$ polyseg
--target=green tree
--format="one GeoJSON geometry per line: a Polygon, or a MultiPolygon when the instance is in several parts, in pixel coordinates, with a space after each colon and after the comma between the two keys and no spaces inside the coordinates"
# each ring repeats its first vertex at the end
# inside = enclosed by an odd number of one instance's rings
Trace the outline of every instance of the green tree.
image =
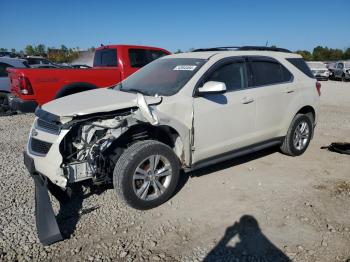
{"type": "Polygon", "coordinates": [[[294,53],[300,54],[303,58],[304,60],[309,61],[313,60],[313,56],[312,55],[309,51],[305,50],[299,50],[294,53]]]}
{"type": "Polygon", "coordinates": [[[5,52],[7,52],[8,49],[6,48],[0,48],[0,51],[5,52]]]}
{"type": "Polygon", "coordinates": [[[318,46],[313,49],[313,59],[317,61],[319,61],[328,60],[329,58],[329,49],[326,47],[318,46]]]}
{"type": "Polygon", "coordinates": [[[35,55],[37,55],[44,56],[46,53],[46,48],[44,44],[39,44],[38,46],[34,47],[35,55]]]}
{"type": "Polygon", "coordinates": [[[178,49],[173,53],[177,54],[182,53],[182,50],[180,49],[178,49]]]}
{"type": "Polygon", "coordinates": [[[343,50],[339,49],[331,49],[333,48],[329,49],[328,61],[329,60],[341,60],[343,56],[343,50]]]}
{"type": "Polygon", "coordinates": [[[14,47],[13,49],[12,47],[11,52],[16,53],[16,49],[14,47]]]}
{"type": "Polygon", "coordinates": [[[69,51],[68,50],[68,48],[64,45],[62,43],[61,48],[61,50],[65,52],[69,51]]]}
{"type": "Polygon", "coordinates": [[[35,51],[32,45],[27,45],[25,48],[25,53],[28,55],[34,55],[35,53],[35,51]]]}
{"type": "Polygon", "coordinates": [[[350,48],[348,48],[344,51],[342,59],[346,60],[350,59],[350,48]]]}

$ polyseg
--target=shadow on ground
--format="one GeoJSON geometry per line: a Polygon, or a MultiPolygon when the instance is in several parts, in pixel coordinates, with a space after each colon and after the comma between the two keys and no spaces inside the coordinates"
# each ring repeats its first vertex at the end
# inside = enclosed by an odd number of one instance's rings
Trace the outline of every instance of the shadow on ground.
{"type": "MultiPolygon", "coordinates": [[[[88,213],[92,212],[100,207],[96,206],[88,209],[82,209],[82,204],[84,200],[94,194],[100,194],[109,189],[113,188],[112,185],[100,186],[95,188],[88,193],[84,193],[82,185],[78,185],[74,190],[74,192],[69,200],[70,201],[60,201],[60,208],[59,212],[56,217],[60,230],[64,238],[67,239],[74,233],[77,224],[81,216],[88,213]]],[[[180,176],[179,182],[175,192],[172,197],[174,197],[185,185],[190,177],[198,177],[210,174],[214,172],[234,166],[242,164],[277,152],[278,148],[270,148],[264,150],[226,161],[210,166],[188,173],[183,172],[180,176]]]]}
{"type": "Polygon", "coordinates": [[[91,188],[89,193],[84,192],[84,188],[82,185],[78,185],[75,187],[71,197],[69,201],[60,201],[60,208],[58,213],[56,217],[57,222],[59,226],[61,233],[66,240],[74,233],[77,224],[81,216],[92,212],[100,208],[99,206],[83,209],[82,208],[83,201],[89,197],[94,194],[100,194],[107,190],[111,188],[110,186],[101,186],[97,188],[91,188]]]}
{"type": "Polygon", "coordinates": [[[262,232],[256,219],[253,216],[245,215],[240,218],[239,222],[236,222],[231,226],[227,228],[225,234],[217,244],[208,254],[204,260],[204,262],[220,261],[271,261],[278,262],[291,261],[288,257],[269,240],[262,232]],[[234,242],[236,240],[234,244],[229,241],[234,242]]]}

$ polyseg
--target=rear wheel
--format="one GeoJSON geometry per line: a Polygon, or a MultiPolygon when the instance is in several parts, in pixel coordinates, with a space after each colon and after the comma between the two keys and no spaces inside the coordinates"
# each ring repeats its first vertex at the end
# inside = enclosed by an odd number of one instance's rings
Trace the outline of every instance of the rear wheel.
{"type": "Polygon", "coordinates": [[[120,200],[128,205],[137,209],[149,209],[160,205],[169,199],[174,192],[178,183],[179,173],[179,160],[171,148],[164,144],[157,141],[148,140],[146,141],[137,142],[125,150],[118,160],[114,170],[113,179],[114,185],[117,195],[120,200]]]}
{"type": "Polygon", "coordinates": [[[346,78],[344,72],[342,75],[341,81],[342,79],[342,82],[346,82],[346,78]]]}
{"type": "Polygon", "coordinates": [[[294,118],[291,124],[283,143],[281,147],[281,150],[284,154],[292,156],[298,156],[304,153],[309,145],[313,134],[313,121],[311,115],[307,114],[297,114],[294,118]]]}
{"type": "Polygon", "coordinates": [[[9,102],[8,98],[8,94],[4,93],[0,93],[0,114],[4,115],[5,114],[9,114],[10,112],[9,102]]]}

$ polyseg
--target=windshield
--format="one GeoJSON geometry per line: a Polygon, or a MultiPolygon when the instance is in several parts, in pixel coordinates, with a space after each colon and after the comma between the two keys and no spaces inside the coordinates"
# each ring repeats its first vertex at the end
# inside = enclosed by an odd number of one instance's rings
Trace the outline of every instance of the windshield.
{"type": "Polygon", "coordinates": [[[179,91],[192,77],[206,61],[205,59],[183,58],[165,58],[156,60],[147,65],[120,83],[114,88],[123,91],[139,92],[145,95],[153,96],[157,95],[164,96],[169,96],[173,95],[179,91]]]}
{"type": "Polygon", "coordinates": [[[320,62],[308,62],[308,64],[310,68],[321,69],[326,68],[325,64],[320,62]]]}

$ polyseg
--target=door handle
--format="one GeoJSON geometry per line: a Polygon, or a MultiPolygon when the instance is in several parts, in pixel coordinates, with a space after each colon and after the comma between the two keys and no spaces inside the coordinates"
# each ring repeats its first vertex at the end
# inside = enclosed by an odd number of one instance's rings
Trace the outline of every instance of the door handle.
{"type": "Polygon", "coordinates": [[[244,104],[248,104],[254,102],[254,98],[250,97],[245,97],[242,99],[242,103],[244,104]]]}
{"type": "Polygon", "coordinates": [[[287,87],[286,89],[286,93],[289,93],[287,94],[292,93],[295,92],[293,91],[295,90],[290,87],[287,87]]]}

